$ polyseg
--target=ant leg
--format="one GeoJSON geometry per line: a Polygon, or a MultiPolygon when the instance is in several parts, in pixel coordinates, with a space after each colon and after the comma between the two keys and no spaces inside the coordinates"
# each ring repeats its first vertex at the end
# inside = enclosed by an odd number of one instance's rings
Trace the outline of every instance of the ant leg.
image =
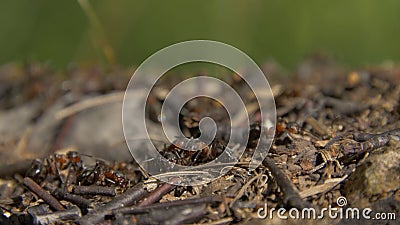
{"type": "Polygon", "coordinates": [[[202,150],[198,151],[190,158],[192,158],[191,165],[192,165],[197,162],[197,161],[199,158],[201,151],[202,150]]]}

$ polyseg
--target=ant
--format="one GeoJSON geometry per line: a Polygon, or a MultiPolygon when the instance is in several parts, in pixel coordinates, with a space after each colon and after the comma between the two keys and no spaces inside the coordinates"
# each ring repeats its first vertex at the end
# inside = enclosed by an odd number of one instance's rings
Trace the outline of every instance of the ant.
{"type": "Polygon", "coordinates": [[[93,184],[105,186],[110,184],[117,185],[121,187],[125,187],[129,184],[129,180],[126,177],[122,172],[116,171],[113,168],[113,166],[107,165],[107,163],[103,161],[99,160],[97,160],[95,166],[93,167],[86,168],[78,175],[77,180],[79,184],[87,185],[91,185],[93,184]]]}
{"type": "Polygon", "coordinates": [[[173,142],[170,146],[166,147],[163,153],[164,157],[175,163],[186,165],[192,165],[196,163],[200,163],[207,162],[215,158],[218,154],[217,146],[217,142],[214,141],[210,147],[205,143],[198,139],[190,138],[192,139],[181,139],[179,138],[173,142]]]}
{"type": "Polygon", "coordinates": [[[75,167],[81,167],[82,165],[82,161],[81,156],[78,152],[74,151],[70,151],[65,154],[54,154],[54,161],[58,167],[59,169],[63,170],[67,168],[67,167],[71,165],[75,167]]]}
{"type": "Polygon", "coordinates": [[[65,154],[57,154],[51,155],[43,160],[37,159],[34,160],[29,170],[27,171],[26,176],[30,177],[39,183],[47,179],[57,177],[63,184],[63,180],[61,176],[61,171],[68,170],[73,167],[76,172],[76,179],[79,184],[88,185],[94,184],[99,185],[106,185],[113,184],[122,187],[126,187],[129,183],[129,181],[123,173],[118,171],[123,165],[115,164],[117,165],[109,165],[104,161],[100,160],[96,160],[96,164],[92,167],[88,167],[84,165],[81,156],[91,157],[91,156],[79,154],[78,152],[72,151],[65,154]],[[113,168],[116,167],[116,170],[113,168]]]}
{"type": "Polygon", "coordinates": [[[49,176],[55,176],[62,180],[60,175],[60,171],[72,166],[76,168],[82,168],[82,161],[81,157],[79,153],[74,151],[71,151],[66,154],[58,154],[50,155],[49,157],[42,160],[36,159],[33,161],[31,166],[26,173],[26,176],[30,177],[36,181],[41,181],[45,180],[49,176]]]}
{"type": "Polygon", "coordinates": [[[299,124],[295,122],[288,122],[284,120],[278,120],[276,124],[276,132],[275,132],[277,144],[281,144],[290,145],[294,139],[299,139],[304,137],[301,134],[305,132],[306,131],[302,130],[299,124]]]}

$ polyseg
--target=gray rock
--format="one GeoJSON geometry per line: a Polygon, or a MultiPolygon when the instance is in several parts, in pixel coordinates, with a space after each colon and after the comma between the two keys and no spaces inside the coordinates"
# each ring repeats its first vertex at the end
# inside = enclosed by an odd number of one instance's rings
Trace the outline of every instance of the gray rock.
{"type": "Polygon", "coordinates": [[[384,153],[372,153],[363,163],[357,167],[355,172],[349,177],[344,186],[344,192],[349,204],[353,207],[369,207],[371,203],[391,195],[396,191],[400,189],[400,145],[398,142],[396,145],[387,147],[384,153]]]}

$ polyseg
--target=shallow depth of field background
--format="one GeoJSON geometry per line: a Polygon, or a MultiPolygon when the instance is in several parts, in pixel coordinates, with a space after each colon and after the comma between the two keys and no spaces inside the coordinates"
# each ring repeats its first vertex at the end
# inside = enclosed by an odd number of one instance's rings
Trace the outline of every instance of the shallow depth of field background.
{"type": "MultiPolygon", "coordinates": [[[[384,2],[371,0],[341,1],[264,1],[260,0],[242,1],[238,0],[200,1],[188,1],[184,0],[174,1],[90,0],[93,6],[108,40],[115,53],[117,63],[127,66],[137,65],[157,50],[177,42],[193,39],[209,39],[221,41],[232,45],[244,51],[259,63],[272,58],[286,68],[292,68],[303,58],[313,52],[326,52],[340,62],[348,66],[358,66],[381,63],[387,60],[400,62],[400,1],[390,0],[384,2]]],[[[65,68],[70,62],[106,62],[96,41],[96,32],[76,0],[62,0],[58,1],[48,0],[0,1],[0,64],[12,61],[23,61],[30,60],[47,62],[58,68],[65,68]]]]}

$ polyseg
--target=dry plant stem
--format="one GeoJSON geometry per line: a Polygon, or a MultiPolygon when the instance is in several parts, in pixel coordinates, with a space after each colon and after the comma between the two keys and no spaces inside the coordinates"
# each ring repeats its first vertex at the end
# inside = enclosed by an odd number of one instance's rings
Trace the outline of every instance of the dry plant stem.
{"type": "Polygon", "coordinates": [[[135,206],[122,208],[114,210],[113,209],[113,214],[121,213],[124,214],[131,214],[148,212],[149,210],[161,208],[166,208],[179,206],[196,204],[209,203],[216,202],[220,202],[222,201],[220,197],[216,196],[209,196],[207,197],[199,198],[195,198],[180,200],[165,202],[152,204],[147,206],[135,206]]]}
{"type": "Polygon", "coordinates": [[[97,106],[115,102],[122,102],[125,93],[123,92],[116,92],[110,94],[97,96],[92,98],[87,99],[76,103],[57,112],[55,116],[58,119],[63,119],[77,113],[89,108],[95,107],[97,106]]]}
{"type": "MultiPolygon", "coordinates": [[[[172,190],[177,186],[169,183],[166,183],[159,187],[149,194],[149,196],[142,201],[139,205],[140,206],[146,206],[158,201],[167,193],[172,190]]],[[[175,183],[178,179],[174,178],[176,179],[172,179],[172,183],[175,183]]]]}
{"type": "Polygon", "coordinates": [[[297,189],[294,185],[288,178],[285,173],[280,170],[276,165],[274,161],[268,157],[266,157],[263,162],[263,165],[269,169],[276,181],[280,189],[283,193],[283,200],[285,205],[291,207],[299,209],[308,208],[306,207],[311,207],[311,204],[301,198],[297,189]]]}
{"type": "Polygon", "coordinates": [[[29,177],[25,177],[24,179],[24,183],[29,189],[40,197],[48,204],[54,209],[58,211],[61,210],[65,210],[65,209],[57,199],[55,198],[48,192],[41,187],[34,181],[30,178],[29,177]]]}
{"type": "Polygon", "coordinates": [[[96,13],[92,6],[88,0],[78,0],[78,2],[82,8],[84,12],[88,18],[90,23],[93,28],[94,32],[93,37],[94,44],[99,46],[102,50],[105,57],[109,64],[114,65],[116,60],[115,59],[115,54],[113,49],[109,43],[102,25],[96,14],[96,13]]]}
{"type": "Polygon", "coordinates": [[[303,198],[305,198],[322,193],[325,193],[329,191],[335,187],[343,181],[349,176],[346,175],[341,178],[332,179],[327,181],[323,184],[315,186],[312,187],[299,193],[299,195],[303,198]]]}
{"type": "Polygon", "coordinates": [[[105,215],[106,215],[111,211],[118,208],[128,206],[134,203],[139,200],[143,199],[148,193],[144,187],[143,183],[140,183],[135,186],[129,189],[121,195],[117,196],[111,201],[104,205],[100,207],[95,209],[90,213],[84,216],[78,220],[78,224],[85,225],[96,224],[104,220],[105,215]]]}

